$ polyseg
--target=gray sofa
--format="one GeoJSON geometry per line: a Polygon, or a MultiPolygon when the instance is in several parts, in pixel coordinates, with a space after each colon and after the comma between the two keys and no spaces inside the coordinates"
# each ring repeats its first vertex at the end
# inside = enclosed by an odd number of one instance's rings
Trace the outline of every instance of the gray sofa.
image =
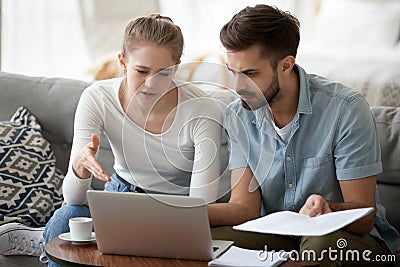
{"type": "MultiPolygon", "coordinates": [[[[21,104],[29,109],[38,119],[42,127],[42,132],[44,136],[51,144],[57,160],[57,167],[65,172],[67,168],[73,133],[73,125],[75,110],[81,93],[90,83],[82,81],[60,78],[29,77],[21,75],[0,72],[0,121],[7,121],[21,104]]],[[[398,210],[400,203],[400,108],[378,107],[371,108],[376,119],[382,148],[383,173],[378,176],[378,186],[383,204],[387,207],[387,219],[400,231],[400,214],[398,210]]],[[[44,266],[36,257],[18,256],[0,256],[0,266],[44,266]]],[[[106,138],[102,138],[100,161],[108,173],[112,173],[113,157],[106,138]]],[[[102,183],[97,183],[92,186],[98,189],[102,188],[102,183]]],[[[217,92],[216,97],[220,97],[217,92]]]]}
{"type": "MultiPolygon", "coordinates": [[[[73,135],[73,126],[75,110],[82,92],[90,83],[82,81],[68,79],[56,78],[28,77],[26,76],[0,72],[0,121],[4,121],[9,120],[19,106],[24,106],[33,114],[37,117],[42,128],[42,135],[50,142],[55,154],[57,167],[66,173],[73,135]]],[[[14,267],[15,266],[44,266],[37,257],[21,256],[0,256],[0,266],[14,267]]],[[[112,173],[113,157],[106,138],[102,138],[100,157],[100,161],[108,173],[112,173]]],[[[94,182],[93,187],[98,189],[102,188],[101,182],[94,182]]]]}

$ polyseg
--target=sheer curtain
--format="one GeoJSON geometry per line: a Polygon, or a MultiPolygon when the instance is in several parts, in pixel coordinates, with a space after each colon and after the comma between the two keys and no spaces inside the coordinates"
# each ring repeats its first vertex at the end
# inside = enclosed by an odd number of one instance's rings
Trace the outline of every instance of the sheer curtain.
{"type": "Polygon", "coordinates": [[[175,0],[159,0],[160,6],[160,12],[164,15],[170,16],[181,28],[185,39],[184,60],[189,60],[205,53],[212,52],[222,52],[219,37],[219,32],[223,25],[230,20],[232,16],[247,6],[253,6],[257,4],[267,4],[274,5],[284,10],[288,10],[293,12],[296,6],[295,4],[296,0],[248,0],[244,1],[240,0],[203,0],[199,1],[175,0]]]}
{"type": "Polygon", "coordinates": [[[219,32],[221,28],[233,15],[246,6],[262,3],[275,5],[282,9],[290,11],[299,17],[304,26],[302,14],[310,11],[309,4],[317,0],[303,0],[301,5],[295,0],[174,0],[56,0],[2,0],[2,52],[1,63],[2,71],[20,73],[28,75],[65,77],[90,80],[92,78],[87,72],[103,54],[119,50],[120,42],[124,26],[128,20],[140,15],[145,15],[158,12],[171,17],[181,28],[185,37],[184,62],[211,52],[223,53],[219,39],[219,32]]]}
{"type": "Polygon", "coordinates": [[[124,29],[128,21],[139,16],[155,13],[159,13],[158,0],[98,0],[80,0],[80,8],[82,23],[84,34],[89,50],[90,55],[93,60],[97,60],[100,59],[106,55],[114,54],[120,50],[124,29]]]}
{"type": "Polygon", "coordinates": [[[129,20],[141,15],[158,12],[158,0],[152,0],[99,0],[2,0],[2,71],[41,76],[55,76],[89,80],[93,77],[86,72],[100,61],[103,57],[119,50],[124,27],[129,20]]]}
{"type": "Polygon", "coordinates": [[[2,71],[31,75],[44,76],[57,76],[75,78],[87,78],[85,72],[90,64],[88,53],[88,49],[84,40],[81,21],[79,15],[79,0],[2,0],[2,71]]]}

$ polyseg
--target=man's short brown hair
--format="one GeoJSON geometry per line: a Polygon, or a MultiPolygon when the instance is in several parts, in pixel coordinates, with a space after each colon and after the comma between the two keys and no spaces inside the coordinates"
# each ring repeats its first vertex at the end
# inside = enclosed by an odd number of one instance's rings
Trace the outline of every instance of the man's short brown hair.
{"type": "Polygon", "coordinates": [[[242,51],[247,49],[254,45],[259,44],[261,47],[261,57],[270,58],[273,66],[276,66],[281,59],[289,55],[296,57],[298,47],[300,39],[300,24],[297,18],[287,12],[282,11],[275,7],[264,5],[257,5],[253,7],[247,7],[238,13],[227,23],[223,27],[220,32],[220,40],[226,49],[234,51],[242,51]]]}

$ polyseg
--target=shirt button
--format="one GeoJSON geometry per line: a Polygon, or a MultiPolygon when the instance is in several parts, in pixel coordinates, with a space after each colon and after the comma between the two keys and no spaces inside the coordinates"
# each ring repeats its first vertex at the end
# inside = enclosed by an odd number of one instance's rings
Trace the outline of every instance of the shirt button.
{"type": "Polygon", "coordinates": [[[287,185],[289,186],[287,187],[292,188],[293,186],[293,184],[291,183],[287,185]]]}
{"type": "Polygon", "coordinates": [[[286,158],[287,161],[290,161],[291,159],[290,155],[289,157],[288,155],[286,158]]]}

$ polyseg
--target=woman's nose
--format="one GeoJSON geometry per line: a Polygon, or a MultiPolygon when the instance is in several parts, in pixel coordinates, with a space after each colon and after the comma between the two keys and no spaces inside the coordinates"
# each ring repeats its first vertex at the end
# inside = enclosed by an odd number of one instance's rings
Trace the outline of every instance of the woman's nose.
{"type": "Polygon", "coordinates": [[[146,87],[150,88],[154,87],[154,86],[156,83],[156,79],[154,75],[150,75],[146,77],[144,84],[146,87]]]}

